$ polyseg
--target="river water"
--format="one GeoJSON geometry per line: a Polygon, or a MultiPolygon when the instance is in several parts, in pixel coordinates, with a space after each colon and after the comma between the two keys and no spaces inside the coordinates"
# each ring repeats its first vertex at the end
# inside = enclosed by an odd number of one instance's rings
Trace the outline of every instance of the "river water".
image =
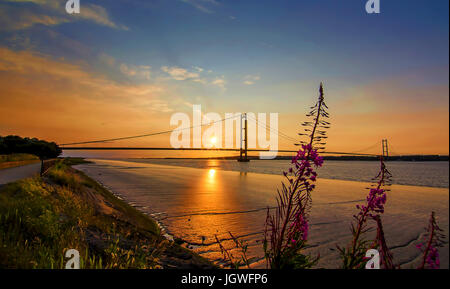
{"type": "MultiPolygon", "coordinates": [[[[185,240],[186,246],[221,265],[221,254],[215,239],[216,235],[235,256],[240,256],[230,239],[229,231],[249,244],[248,254],[254,268],[264,268],[264,262],[261,241],[267,209],[276,206],[275,196],[283,178],[281,172],[289,167],[289,160],[260,160],[243,163],[231,160],[121,159],[92,159],[93,163],[76,166],[102,184],[118,196],[158,221],[167,233],[185,240]]],[[[393,175],[393,181],[383,220],[388,246],[391,247],[398,264],[409,267],[420,261],[420,253],[415,247],[422,237],[430,212],[435,210],[440,226],[448,237],[449,217],[448,162],[388,162],[387,166],[393,175]]],[[[377,174],[379,164],[375,162],[345,161],[326,161],[318,172],[319,178],[316,189],[313,193],[313,205],[310,216],[309,253],[321,255],[319,267],[338,268],[340,263],[336,245],[346,246],[350,238],[349,225],[356,211],[355,205],[364,202],[370,179],[377,174]]],[[[440,250],[443,267],[448,268],[448,243],[440,250]]]]}
{"type": "MultiPolygon", "coordinates": [[[[421,186],[449,188],[449,162],[445,161],[415,162],[394,161],[385,163],[392,175],[392,183],[403,185],[421,186]]],[[[210,169],[217,169],[230,171],[247,172],[281,175],[283,171],[289,169],[289,161],[285,160],[256,160],[246,163],[240,163],[234,160],[216,160],[194,159],[129,159],[135,162],[140,162],[176,166],[210,169]]],[[[337,161],[329,160],[325,162],[323,167],[318,169],[319,178],[370,182],[373,177],[377,174],[379,167],[379,162],[375,161],[337,161]]]]}

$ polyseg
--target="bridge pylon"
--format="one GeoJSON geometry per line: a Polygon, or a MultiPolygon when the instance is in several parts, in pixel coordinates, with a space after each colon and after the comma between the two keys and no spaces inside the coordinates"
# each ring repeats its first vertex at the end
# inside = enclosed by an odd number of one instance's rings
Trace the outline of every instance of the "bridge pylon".
{"type": "Polygon", "coordinates": [[[388,144],[388,140],[387,139],[383,139],[382,142],[382,155],[384,159],[387,159],[389,156],[388,144]]]}
{"type": "Polygon", "coordinates": [[[241,114],[240,123],[240,155],[238,159],[239,162],[247,162],[251,161],[248,158],[247,152],[248,146],[248,130],[247,115],[248,114],[245,113],[241,114]]]}

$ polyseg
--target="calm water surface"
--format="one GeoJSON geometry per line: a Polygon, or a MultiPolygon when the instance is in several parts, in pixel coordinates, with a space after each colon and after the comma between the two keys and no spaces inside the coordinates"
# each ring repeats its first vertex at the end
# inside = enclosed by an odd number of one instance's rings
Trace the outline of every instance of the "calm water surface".
{"type": "MultiPolygon", "coordinates": [[[[167,233],[184,239],[189,247],[206,257],[220,263],[220,251],[215,241],[215,236],[222,240],[227,248],[233,248],[228,231],[249,243],[249,254],[256,269],[263,267],[261,242],[267,208],[275,206],[276,192],[282,178],[280,172],[289,166],[289,161],[253,161],[246,163],[224,160],[169,160],[141,159],[115,160],[97,159],[91,164],[76,166],[130,204],[159,221],[167,233]]],[[[440,219],[440,225],[448,236],[448,162],[409,163],[405,162],[392,162],[387,164],[394,177],[394,183],[406,184],[410,186],[393,186],[388,199],[384,221],[385,232],[389,237],[389,245],[394,247],[393,252],[401,264],[412,264],[420,257],[418,250],[414,246],[425,226],[430,212],[434,210],[440,219]]],[[[313,254],[321,253],[321,266],[328,268],[337,268],[339,264],[337,252],[329,250],[337,243],[345,245],[348,241],[349,235],[348,227],[355,210],[355,205],[365,201],[367,183],[378,171],[378,162],[350,162],[328,161],[319,172],[320,179],[313,198],[313,208],[311,213],[310,242],[313,254]]],[[[442,256],[448,256],[448,249],[446,244],[442,256]]],[[[448,268],[448,257],[442,260],[448,268]]]]}
{"type": "MultiPolygon", "coordinates": [[[[388,169],[393,175],[392,184],[449,188],[449,162],[445,161],[433,162],[413,162],[393,161],[391,162],[386,162],[388,169]]],[[[190,160],[184,159],[129,159],[135,162],[142,162],[166,165],[200,168],[225,170],[229,171],[250,172],[281,175],[282,171],[288,169],[290,161],[286,160],[257,160],[246,163],[240,163],[234,160],[208,160],[194,159],[190,160]]],[[[376,175],[379,169],[379,163],[375,161],[333,161],[329,160],[324,162],[323,167],[317,170],[320,178],[370,182],[372,178],[376,175]]]]}

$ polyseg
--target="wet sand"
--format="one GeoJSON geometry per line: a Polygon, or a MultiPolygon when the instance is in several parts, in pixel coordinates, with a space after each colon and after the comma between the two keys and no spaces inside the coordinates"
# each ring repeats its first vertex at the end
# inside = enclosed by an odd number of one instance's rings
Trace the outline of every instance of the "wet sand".
{"type": "MultiPolygon", "coordinates": [[[[169,166],[125,161],[95,159],[93,164],[75,166],[101,183],[117,195],[147,214],[159,221],[168,233],[186,240],[189,246],[205,257],[218,261],[220,254],[213,235],[225,240],[223,244],[231,249],[232,245],[228,235],[229,231],[249,242],[249,255],[254,257],[252,267],[261,268],[265,266],[260,242],[262,235],[267,208],[275,205],[276,190],[282,180],[282,176],[274,175],[169,166]]],[[[397,185],[393,185],[389,193],[385,213],[382,218],[388,246],[392,248],[395,262],[405,268],[415,267],[420,260],[421,252],[414,247],[421,239],[428,222],[430,212],[435,211],[444,234],[448,236],[449,212],[449,189],[397,185]]],[[[319,267],[330,268],[339,268],[340,264],[338,253],[335,249],[337,244],[344,246],[350,241],[351,236],[349,226],[353,216],[357,211],[355,205],[364,202],[367,191],[368,183],[350,181],[319,179],[317,188],[313,193],[313,207],[311,213],[309,243],[312,247],[308,251],[312,254],[320,254],[319,267]]],[[[445,246],[439,249],[442,268],[449,268],[448,237],[445,246]]],[[[237,252],[231,251],[237,256],[237,252]]]]}

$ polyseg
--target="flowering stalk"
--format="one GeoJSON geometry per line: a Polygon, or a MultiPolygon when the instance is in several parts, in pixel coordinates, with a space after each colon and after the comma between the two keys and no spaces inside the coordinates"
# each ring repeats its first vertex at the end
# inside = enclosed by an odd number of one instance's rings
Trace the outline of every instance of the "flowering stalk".
{"type": "Polygon", "coordinates": [[[396,267],[394,264],[392,255],[386,243],[382,224],[381,219],[379,215],[378,215],[374,217],[374,219],[377,223],[377,235],[374,247],[378,247],[380,252],[380,256],[381,266],[382,264],[385,269],[396,269],[396,267]]]}
{"type": "Polygon", "coordinates": [[[362,235],[368,231],[367,224],[367,219],[375,219],[379,218],[380,214],[384,213],[384,206],[386,202],[386,190],[381,188],[385,185],[389,185],[389,180],[391,176],[385,165],[382,157],[380,157],[380,170],[378,174],[373,180],[378,180],[374,188],[370,188],[369,194],[366,199],[368,204],[364,205],[357,205],[356,208],[360,210],[358,214],[353,216],[356,224],[352,223],[351,227],[353,238],[350,247],[346,249],[338,247],[344,262],[343,267],[349,269],[362,268],[364,264],[365,254],[367,250],[368,242],[361,239],[362,235]]]}
{"type": "Polygon", "coordinates": [[[440,263],[439,256],[437,248],[442,246],[442,240],[445,236],[440,232],[442,231],[437,224],[435,217],[434,212],[432,212],[430,218],[429,225],[427,229],[427,233],[425,237],[426,243],[421,243],[415,246],[419,249],[423,251],[423,256],[421,264],[417,269],[423,269],[427,268],[434,269],[440,269],[440,263]]]}
{"type": "MultiPolygon", "coordinates": [[[[353,237],[350,247],[346,249],[338,247],[343,259],[343,267],[349,269],[364,268],[366,259],[365,254],[368,248],[368,241],[362,240],[362,235],[368,231],[366,222],[372,218],[377,224],[377,235],[375,240],[370,248],[377,248],[380,253],[380,259],[381,263],[385,269],[392,269],[401,268],[394,264],[392,255],[386,243],[380,214],[384,213],[384,206],[386,202],[386,189],[380,188],[385,185],[390,185],[389,181],[391,176],[389,172],[386,168],[382,158],[380,158],[381,167],[378,175],[373,179],[378,180],[375,188],[371,188],[367,200],[367,205],[355,206],[360,210],[358,214],[354,216],[356,223],[351,225],[353,237]]],[[[435,220],[434,212],[432,212],[424,243],[420,243],[416,247],[423,250],[423,257],[422,262],[418,269],[430,268],[433,269],[439,268],[440,262],[437,247],[441,247],[443,235],[435,220]]]]}
{"type": "Polygon", "coordinates": [[[316,147],[326,144],[321,140],[326,139],[325,131],[319,129],[328,128],[329,123],[320,119],[329,117],[326,111],[327,106],[324,101],[322,83],[319,90],[319,97],[315,106],[311,107],[311,111],[307,116],[312,117],[312,121],[301,124],[307,127],[304,133],[298,134],[308,136],[308,141],[300,141],[301,148],[292,160],[292,166],[289,171],[283,173],[287,181],[282,183],[282,189],[278,190],[276,211],[272,215],[268,209],[267,215],[263,246],[267,263],[272,268],[309,268],[317,262],[318,258],[312,259],[308,256],[301,254],[301,250],[305,248],[308,235],[308,213],[311,206],[311,193],[315,186],[313,183],[316,181],[317,174],[313,167],[320,167],[323,163],[323,159],[317,152],[324,147],[316,147]]]}

